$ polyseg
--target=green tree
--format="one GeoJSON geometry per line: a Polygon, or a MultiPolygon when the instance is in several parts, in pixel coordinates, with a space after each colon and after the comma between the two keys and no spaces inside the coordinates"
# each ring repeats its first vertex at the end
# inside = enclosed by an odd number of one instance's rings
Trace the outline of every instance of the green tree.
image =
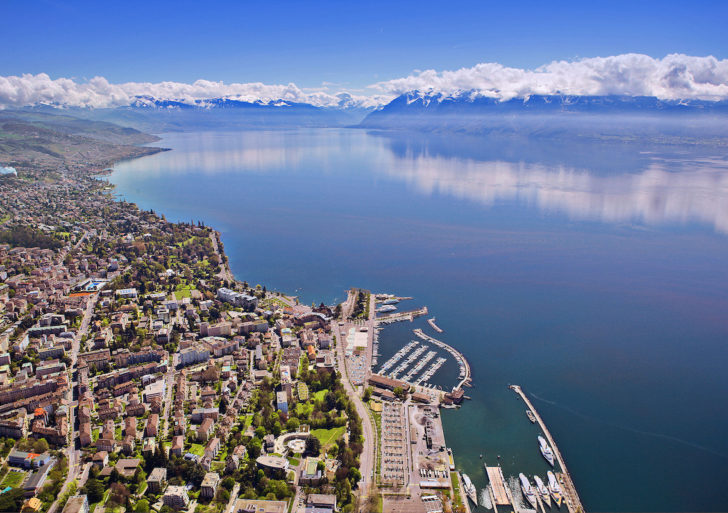
{"type": "Polygon", "coordinates": [[[135,513],[149,513],[150,510],[149,503],[146,499],[140,499],[136,504],[134,509],[135,513]]]}

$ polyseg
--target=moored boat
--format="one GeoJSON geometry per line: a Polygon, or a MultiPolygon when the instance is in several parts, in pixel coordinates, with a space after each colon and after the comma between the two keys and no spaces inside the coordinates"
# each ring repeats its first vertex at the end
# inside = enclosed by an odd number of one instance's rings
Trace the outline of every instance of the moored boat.
{"type": "Polygon", "coordinates": [[[532,422],[530,423],[534,423],[536,422],[536,418],[532,411],[529,409],[527,409],[526,412],[528,419],[532,422]]]}
{"type": "Polygon", "coordinates": [[[543,482],[539,476],[534,476],[534,480],[536,485],[536,489],[543,503],[545,503],[550,509],[551,505],[551,500],[548,489],[543,482]]]}
{"type": "Polygon", "coordinates": [[[544,458],[549,462],[552,467],[554,466],[554,456],[552,451],[546,440],[542,436],[538,435],[538,440],[541,452],[544,458]]]}
{"type": "Polygon", "coordinates": [[[557,506],[560,508],[563,498],[563,493],[561,487],[552,471],[548,471],[547,474],[549,491],[557,506]]]}
{"type": "Polygon", "coordinates": [[[468,497],[476,506],[478,505],[477,498],[477,492],[475,487],[467,474],[462,473],[463,483],[463,487],[465,492],[468,497]]]}
{"type": "Polygon", "coordinates": [[[519,474],[520,483],[523,495],[532,506],[532,507],[536,508],[537,504],[536,496],[534,492],[533,488],[526,476],[522,473],[519,474]]]}
{"type": "Polygon", "coordinates": [[[397,310],[396,306],[390,305],[385,305],[376,309],[376,312],[380,313],[384,313],[391,312],[397,310]]]}

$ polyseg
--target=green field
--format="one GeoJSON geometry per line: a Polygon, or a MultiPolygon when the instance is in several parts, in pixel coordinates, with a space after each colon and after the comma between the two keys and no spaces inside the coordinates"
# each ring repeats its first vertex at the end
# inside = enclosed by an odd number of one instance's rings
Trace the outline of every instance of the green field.
{"type": "Polygon", "coordinates": [[[300,403],[300,402],[296,404],[295,412],[296,411],[297,416],[306,416],[311,414],[313,410],[313,404],[309,403],[300,403]]]}
{"type": "Polygon", "coordinates": [[[184,298],[189,298],[192,290],[194,290],[193,286],[187,285],[181,285],[177,287],[174,293],[176,300],[180,300],[184,298]]]}
{"type": "Polygon", "coordinates": [[[200,444],[191,444],[191,446],[189,450],[189,452],[198,456],[201,457],[204,455],[204,448],[205,447],[200,444]]]}
{"type": "Polygon", "coordinates": [[[6,476],[0,484],[0,489],[3,489],[9,486],[10,487],[15,488],[19,487],[25,478],[27,472],[17,471],[9,471],[6,476]]]}
{"type": "Polygon", "coordinates": [[[338,439],[343,436],[346,429],[345,426],[341,426],[330,429],[320,429],[312,430],[311,434],[317,438],[318,438],[321,443],[321,449],[325,450],[329,447],[333,446],[338,439]]]}

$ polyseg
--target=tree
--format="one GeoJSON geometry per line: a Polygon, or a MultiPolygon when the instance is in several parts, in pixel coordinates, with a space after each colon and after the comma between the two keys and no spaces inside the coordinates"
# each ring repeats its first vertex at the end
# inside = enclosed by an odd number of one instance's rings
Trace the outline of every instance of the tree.
{"type": "Polygon", "coordinates": [[[372,392],[373,392],[373,388],[370,386],[368,386],[364,391],[363,396],[363,400],[364,402],[368,402],[371,398],[372,392]]]}
{"type": "Polygon", "coordinates": [[[94,477],[88,479],[84,487],[83,488],[84,492],[88,497],[89,503],[96,503],[101,501],[103,497],[104,493],[104,486],[99,480],[94,477]]]}
{"type": "Polygon", "coordinates": [[[45,438],[39,438],[33,445],[33,450],[37,453],[41,454],[49,450],[49,445],[45,438]]]}
{"type": "Polygon", "coordinates": [[[150,510],[149,503],[146,499],[140,499],[136,504],[134,509],[135,513],[149,513],[150,510]]]}
{"type": "Polygon", "coordinates": [[[309,436],[306,440],[305,445],[305,451],[306,455],[313,456],[318,456],[320,452],[320,445],[321,445],[320,441],[317,437],[313,436],[309,436]]]}

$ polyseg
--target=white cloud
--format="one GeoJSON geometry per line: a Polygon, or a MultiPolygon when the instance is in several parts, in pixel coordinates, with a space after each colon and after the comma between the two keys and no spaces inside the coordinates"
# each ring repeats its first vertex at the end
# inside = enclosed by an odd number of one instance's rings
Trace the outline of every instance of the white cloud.
{"type": "Polygon", "coordinates": [[[414,91],[452,95],[473,91],[475,95],[504,99],[540,94],[655,96],[662,99],[705,99],[714,100],[728,98],[728,60],[719,60],[712,56],[700,57],[672,54],[661,59],[639,54],[625,54],[607,57],[587,58],[575,61],[554,61],[533,70],[507,67],[497,63],[482,63],[470,68],[448,71],[425,70],[406,77],[377,83],[371,86],[383,94],[396,95],[414,91]]]}
{"type": "Polygon", "coordinates": [[[20,76],[0,76],[0,107],[16,107],[39,104],[54,104],[81,107],[114,107],[132,104],[138,97],[151,97],[157,99],[178,101],[191,104],[199,100],[222,98],[252,102],[256,101],[271,102],[282,100],[292,102],[302,102],[324,107],[338,106],[342,100],[357,106],[376,106],[387,100],[379,96],[354,96],[348,95],[344,97],[321,90],[310,90],[304,91],[292,83],[285,85],[272,85],[260,83],[229,83],[201,80],[192,83],[168,82],[151,83],[147,82],[130,82],[118,84],[112,84],[102,77],[96,77],[84,82],[66,78],[51,79],[47,74],[42,73],[37,75],[27,74],[20,76]]]}
{"type": "Polygon", "coordinates": [[[370,94],[363,94],[359,91],[332,91],[332,83],[323,83],[320,88],[302,89],[294,84],[232,83],[198,80],[192,83],[170,82],[131,82],[114,84],[101,77],[95,77],[87,81],[79,81],[69,78],[53,79],[46,74],[14,76],[0,76],[0,108],[42,104],[90,107],[111,107],[129,105],[139,97],[181,101],[186,103],[215,98],[225,98],[244,101],[274,102],[278,101],[303,102],[324,107],[374,107],[386,103],[399,94],[414,91],[443,93],[447,95],[469,92],[473,94],[503,99],[539,94],[599,95],[607,94],[656,96],[665,99],[728,99],[728,60],[674,54],[658,59],[639,54],[625,54],[608,57],[588,58],[575,61],[555,61],[533,70],[507,67],[497,63],[482,63],[470,68],[440,72],[433,70],[417,71],[410,76],[376,83],[368,88],[370,94]]]}

